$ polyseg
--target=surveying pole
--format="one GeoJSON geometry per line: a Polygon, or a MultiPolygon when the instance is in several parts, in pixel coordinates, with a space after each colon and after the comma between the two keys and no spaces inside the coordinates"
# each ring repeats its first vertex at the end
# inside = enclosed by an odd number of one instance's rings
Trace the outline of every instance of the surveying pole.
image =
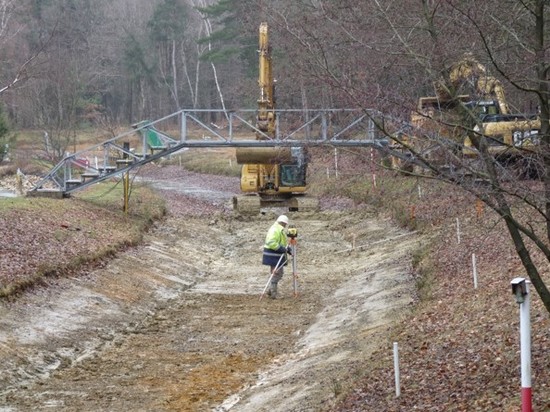
{"type": "Polygon", "coordinates": [[[293,283],[294,297],[297,298],[298,296],[297,272],[296,268],[297,266],[297,240],[298,232],[295,227],[289,227],[288,231],[289,243],[292,253],[292,261],[293,283]]]}

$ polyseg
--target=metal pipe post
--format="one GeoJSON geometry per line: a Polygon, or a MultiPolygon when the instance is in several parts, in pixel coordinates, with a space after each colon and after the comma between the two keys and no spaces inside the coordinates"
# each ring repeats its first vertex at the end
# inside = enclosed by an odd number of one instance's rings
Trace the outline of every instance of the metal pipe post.
{"type": "Polygon", "coordinates": [[[400,397],[400,377],[399,358],[398,343],[394,341],[393,345],[394,363],[395,383],[395,387],[396,397],[400,397]]]}
{"type": "Polygon", "coordinates": [[[185,142],[187,139],[187,117],[186,113],[182,112],[181,115],[181,123],[180,138],[180,142],[185,142]]]}
{"type": "Polygon", "coordinates": [[[297,250],[296,243],[297,243],[295,239],[291,239],[290,243],[292,252],[292,263],[293,279],[293,283],[294,297],[296,298],[298,295],[297,273],[297,250]]]}

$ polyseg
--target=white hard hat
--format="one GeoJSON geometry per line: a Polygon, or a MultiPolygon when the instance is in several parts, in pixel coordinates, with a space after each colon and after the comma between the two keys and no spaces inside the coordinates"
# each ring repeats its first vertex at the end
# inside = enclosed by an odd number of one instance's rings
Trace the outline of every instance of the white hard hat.
{"type": "Polygon", "coordinates": [[[277,222],[283,223],[287,225],[289,224],[289,220],[287,216],[285,215],[281,215],[277,218],[277,222]]]}

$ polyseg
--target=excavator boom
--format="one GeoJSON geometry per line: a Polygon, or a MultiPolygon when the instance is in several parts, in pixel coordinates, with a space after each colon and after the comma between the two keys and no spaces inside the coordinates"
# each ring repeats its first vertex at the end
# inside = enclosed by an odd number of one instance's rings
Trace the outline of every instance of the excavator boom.
{"type": "MultiPolygon", "coordinates": [[[[292,210],[318,209],[318,200],[305,196],[306,190],[307,153],[303,147],[270,147],[265,148],[240,148],[236,150],[237,162],[242,165],[241,172],[241,189],[246,195],[236,196],[233,200],[234,207],[239,213],[248,214],[259,213],[262,206],[285,206],[292,210]]],[[[276,134],[277,120],[276,116],[275,87],[276,82],[273,75],[271,50],[268,27],[267,23],[261,23],[259,30],[259,73],[258,80],[259,90],[258,107],[256,123],[257,130],[256,135],[256,140],[263,140],[274,139],[276,134]]]]}
{"type": "Polygon", "coordinates": [[[271,53],[267,23],[261,23],[259,31],[259,77],[258,81],[260,90],[260,96],[258,100],[258,109],[257,124],[259,129],[270,137],[273,137],[275,130],[275,103],[274,99],[275,89],[275,80],[273,79],[271,53]]]}

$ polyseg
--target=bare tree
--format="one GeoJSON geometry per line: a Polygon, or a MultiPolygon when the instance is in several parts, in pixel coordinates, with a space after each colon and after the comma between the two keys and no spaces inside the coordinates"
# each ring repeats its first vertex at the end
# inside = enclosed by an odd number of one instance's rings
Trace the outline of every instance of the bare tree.
{"type": "Polygon", "coordinates": [[[33,45],[29,46],[24,43],[24,38],[28,33],[28,28],[23,25],[19,16],[29,12],[30,7],[29,3],[25,1],[7,0],[0,0],[0,44],[2,47],[1,59],[3,60],[3,70],[0,82],[0,95],[11,89],[20,86],[32,76],[40,57],[51,40],[52,36],[51,32],[38,37],[33,45]]]}
{"type": "Polygon", "coordinates": [[[334,96],[355,106],[380,109],[387,117],[385,133],[390,141],[393,155],[414,165],[407,173],[430,179],[439,179],[473,194],[495,211],[505,223],[518,256],[546,308],[550,313],[550,294],[534,255],[540,255],[550,262],[550,158],[548,149],[550,110],[548,87],[549,60],[547,55],[550,15],[547,2],[542,0],[485,2],[459,1],[386,2],[375,0],[362,2],[314,0],[273,5],[271,15],[287,33],[289,43],[303,51],[301,66],[331,89],[334,96]],[[528,107],[531,100],[536,100],[540,113],[516,113],[508,107],[528,107]],[[543,182],[524,182],[527,175],[542,175],[543,182]],[[515,104],[500,106],[506,94],[513,97],[515,104]],[[423,102],[418,102],[419,96],[427,96],[423,102]]]}

